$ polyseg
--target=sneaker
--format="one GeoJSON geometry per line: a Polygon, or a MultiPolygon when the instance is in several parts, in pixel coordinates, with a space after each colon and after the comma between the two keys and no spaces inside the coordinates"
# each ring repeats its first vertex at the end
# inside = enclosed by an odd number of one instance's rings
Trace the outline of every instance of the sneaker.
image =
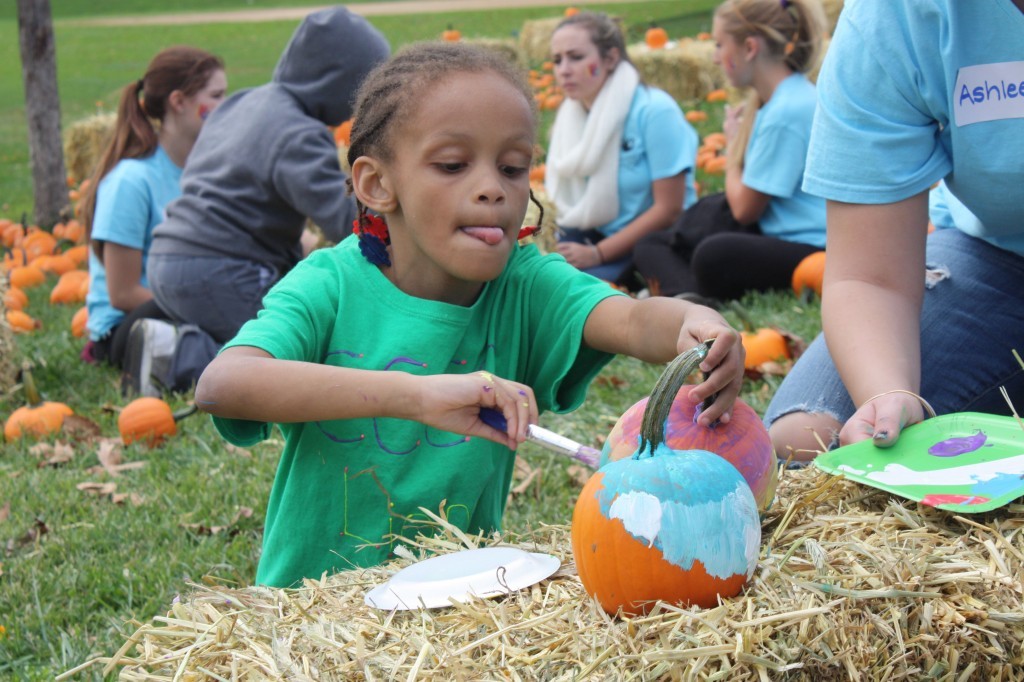
{"type": "Polygon", "coordinates": [[[121,390],[123,396],[161,397],[166,389],[161,378],[169,375],[178,336],[177,329],[173,324],[159,319],[143,318],[134,322],[130,330],[125,353],[124,368],[121,379],[121,390]]]}

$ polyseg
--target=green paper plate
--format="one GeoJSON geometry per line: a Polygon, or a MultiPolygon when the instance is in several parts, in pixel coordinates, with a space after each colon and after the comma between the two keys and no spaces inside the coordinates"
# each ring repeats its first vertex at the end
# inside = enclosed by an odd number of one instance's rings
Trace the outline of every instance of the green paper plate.
{"type": "Polygon", "coordinates": [[[1000,507],[1024,495],[1024,430],[1014,417],[967,412],[939,416],[906,428],[892,448],[878,448],[869,440],[838,448],[817,457],[813,463],[823,470],[937,508],[964,513],[980,513],[1000,507]]]}

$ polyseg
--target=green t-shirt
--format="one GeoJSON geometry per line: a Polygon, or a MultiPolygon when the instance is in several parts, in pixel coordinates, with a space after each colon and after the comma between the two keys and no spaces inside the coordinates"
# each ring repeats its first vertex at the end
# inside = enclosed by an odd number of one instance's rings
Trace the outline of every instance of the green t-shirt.
{"type": "MultiPolygon", "coordinates": [[[[532,386],[541,410],[568,411],[580,406],[589,383],[612,356],[582,346],[583,330],[588,315],[601,300],[617,293],[609,285],[575,269],[558,256],[542,256],[533,245],[516,248],[501,277],[485,285],[476,303],[467,307],[416,298],[402,292],[360,254],[355,237],[333,248],[317,251],[297,266],[266,295],[263,309],[227,346],[254,346],[278,358],[381,371],[401,371],[420,375],[485,371],[532,386]]],[[[326,573],[378,564],[391,556],[396,534],[414,538],[419,523],[427,519],[420,506],[437,514],[443,503],[448,521],[471,533],[499,529],[512,476],[515,453],[491,441],[438,431],[417,422],[388,418],[281,424],[285,445],[268,504],[257,583],[282,587],[326,573]]],[[[219,432],[236,445],[251,445],[270,436],[272,424],[214,417],[219,432]]]]}

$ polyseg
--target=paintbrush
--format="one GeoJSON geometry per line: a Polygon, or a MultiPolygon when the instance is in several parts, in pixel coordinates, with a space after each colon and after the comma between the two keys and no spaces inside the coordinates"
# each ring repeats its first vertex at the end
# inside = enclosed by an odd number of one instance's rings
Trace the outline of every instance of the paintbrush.
{"type": "MultiPolygon", "coordinates": [[[[579,461],[594,469],[600,468],[601,453],[594,448],[583,445],[561,435],[539,426],[532,424],[527,427],[527,440],[552,452],[570,457],[579,461]]],[[[507,422],[503,414],[492,408],[483,408],[480,412],[480,420],[499,431],[505,432],[507,428],[507,422]]]]}

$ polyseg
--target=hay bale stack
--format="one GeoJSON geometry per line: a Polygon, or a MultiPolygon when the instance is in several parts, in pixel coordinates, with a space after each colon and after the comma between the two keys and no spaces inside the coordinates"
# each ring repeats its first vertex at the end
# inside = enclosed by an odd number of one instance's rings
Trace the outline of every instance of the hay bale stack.
{"type": "Polygon", "coordinates": [[[646,616],[629,619],[610,618],[584,592],[573,563],[568,526],[547,526],[533,534],[461,541],[450,527],[440,537],[419,540],[419,551],[454,552],[466,545],[508,544],[557,556],[563,565],[549,580],[506,597],[426,611],[382,612],[364,606],[364,594],[409,563],[409,558],[308,583],[298,590],[197,585],[175,602],[167,615],[140,626],[115,655],[84,663],[121,669],[120,680],[213,679],[500,679],[727,679],[731,680],[800,679],[902,680],[907,678],[1024,680],[1024,504],[968,518],[918,505],[809,468],[784,474],[777,502],[764,518],[762,550],[754,577],[742,595],[706,611],[659,604],[646,616]]]}
{"type": "Polygon", "coordinates": [[[664,48],[652,49],[643,44],[628,47],[631,59],[645,82],[665,91],[678,101],[701,100],[714,89],[726,87],[727,82],[722,71],[713,61],[714,42],[685,38],[664,48]]]}
{"type": "Polygon", "coordinates": [[[67,171],[76,184],[91,176],[93,170],[108,142],[116,120],[116,114],[98,114],[79,121],[72,124],[65,135],[64,152],[67,171]]]}
{"type": "Polygon", "coordinates": [[[17,350],[13,331],[7,321],[6,315],[7,311],[4,302],[4,297],[9,287],[6,276],[0,276],[0,395],[8,395],[16,385],[18,368],[17,361],[17,350]]]}
{"type": "Polygon", "coordinates": [[[555,28],[565,17],[552,17],[544,19],[529,20],[524,23],[519,35],[519,48],[526,58],[528,66],[542,63],[550,58],[550,41],[555,28]]]}
{"type": "Polygon", "coordinates": [[[526,68],[529,62],[519,43],[510,38],[471,38],[463,40],[468,44],[479,46],[495,52],[505,57],[514,64],[526,68]]]}

